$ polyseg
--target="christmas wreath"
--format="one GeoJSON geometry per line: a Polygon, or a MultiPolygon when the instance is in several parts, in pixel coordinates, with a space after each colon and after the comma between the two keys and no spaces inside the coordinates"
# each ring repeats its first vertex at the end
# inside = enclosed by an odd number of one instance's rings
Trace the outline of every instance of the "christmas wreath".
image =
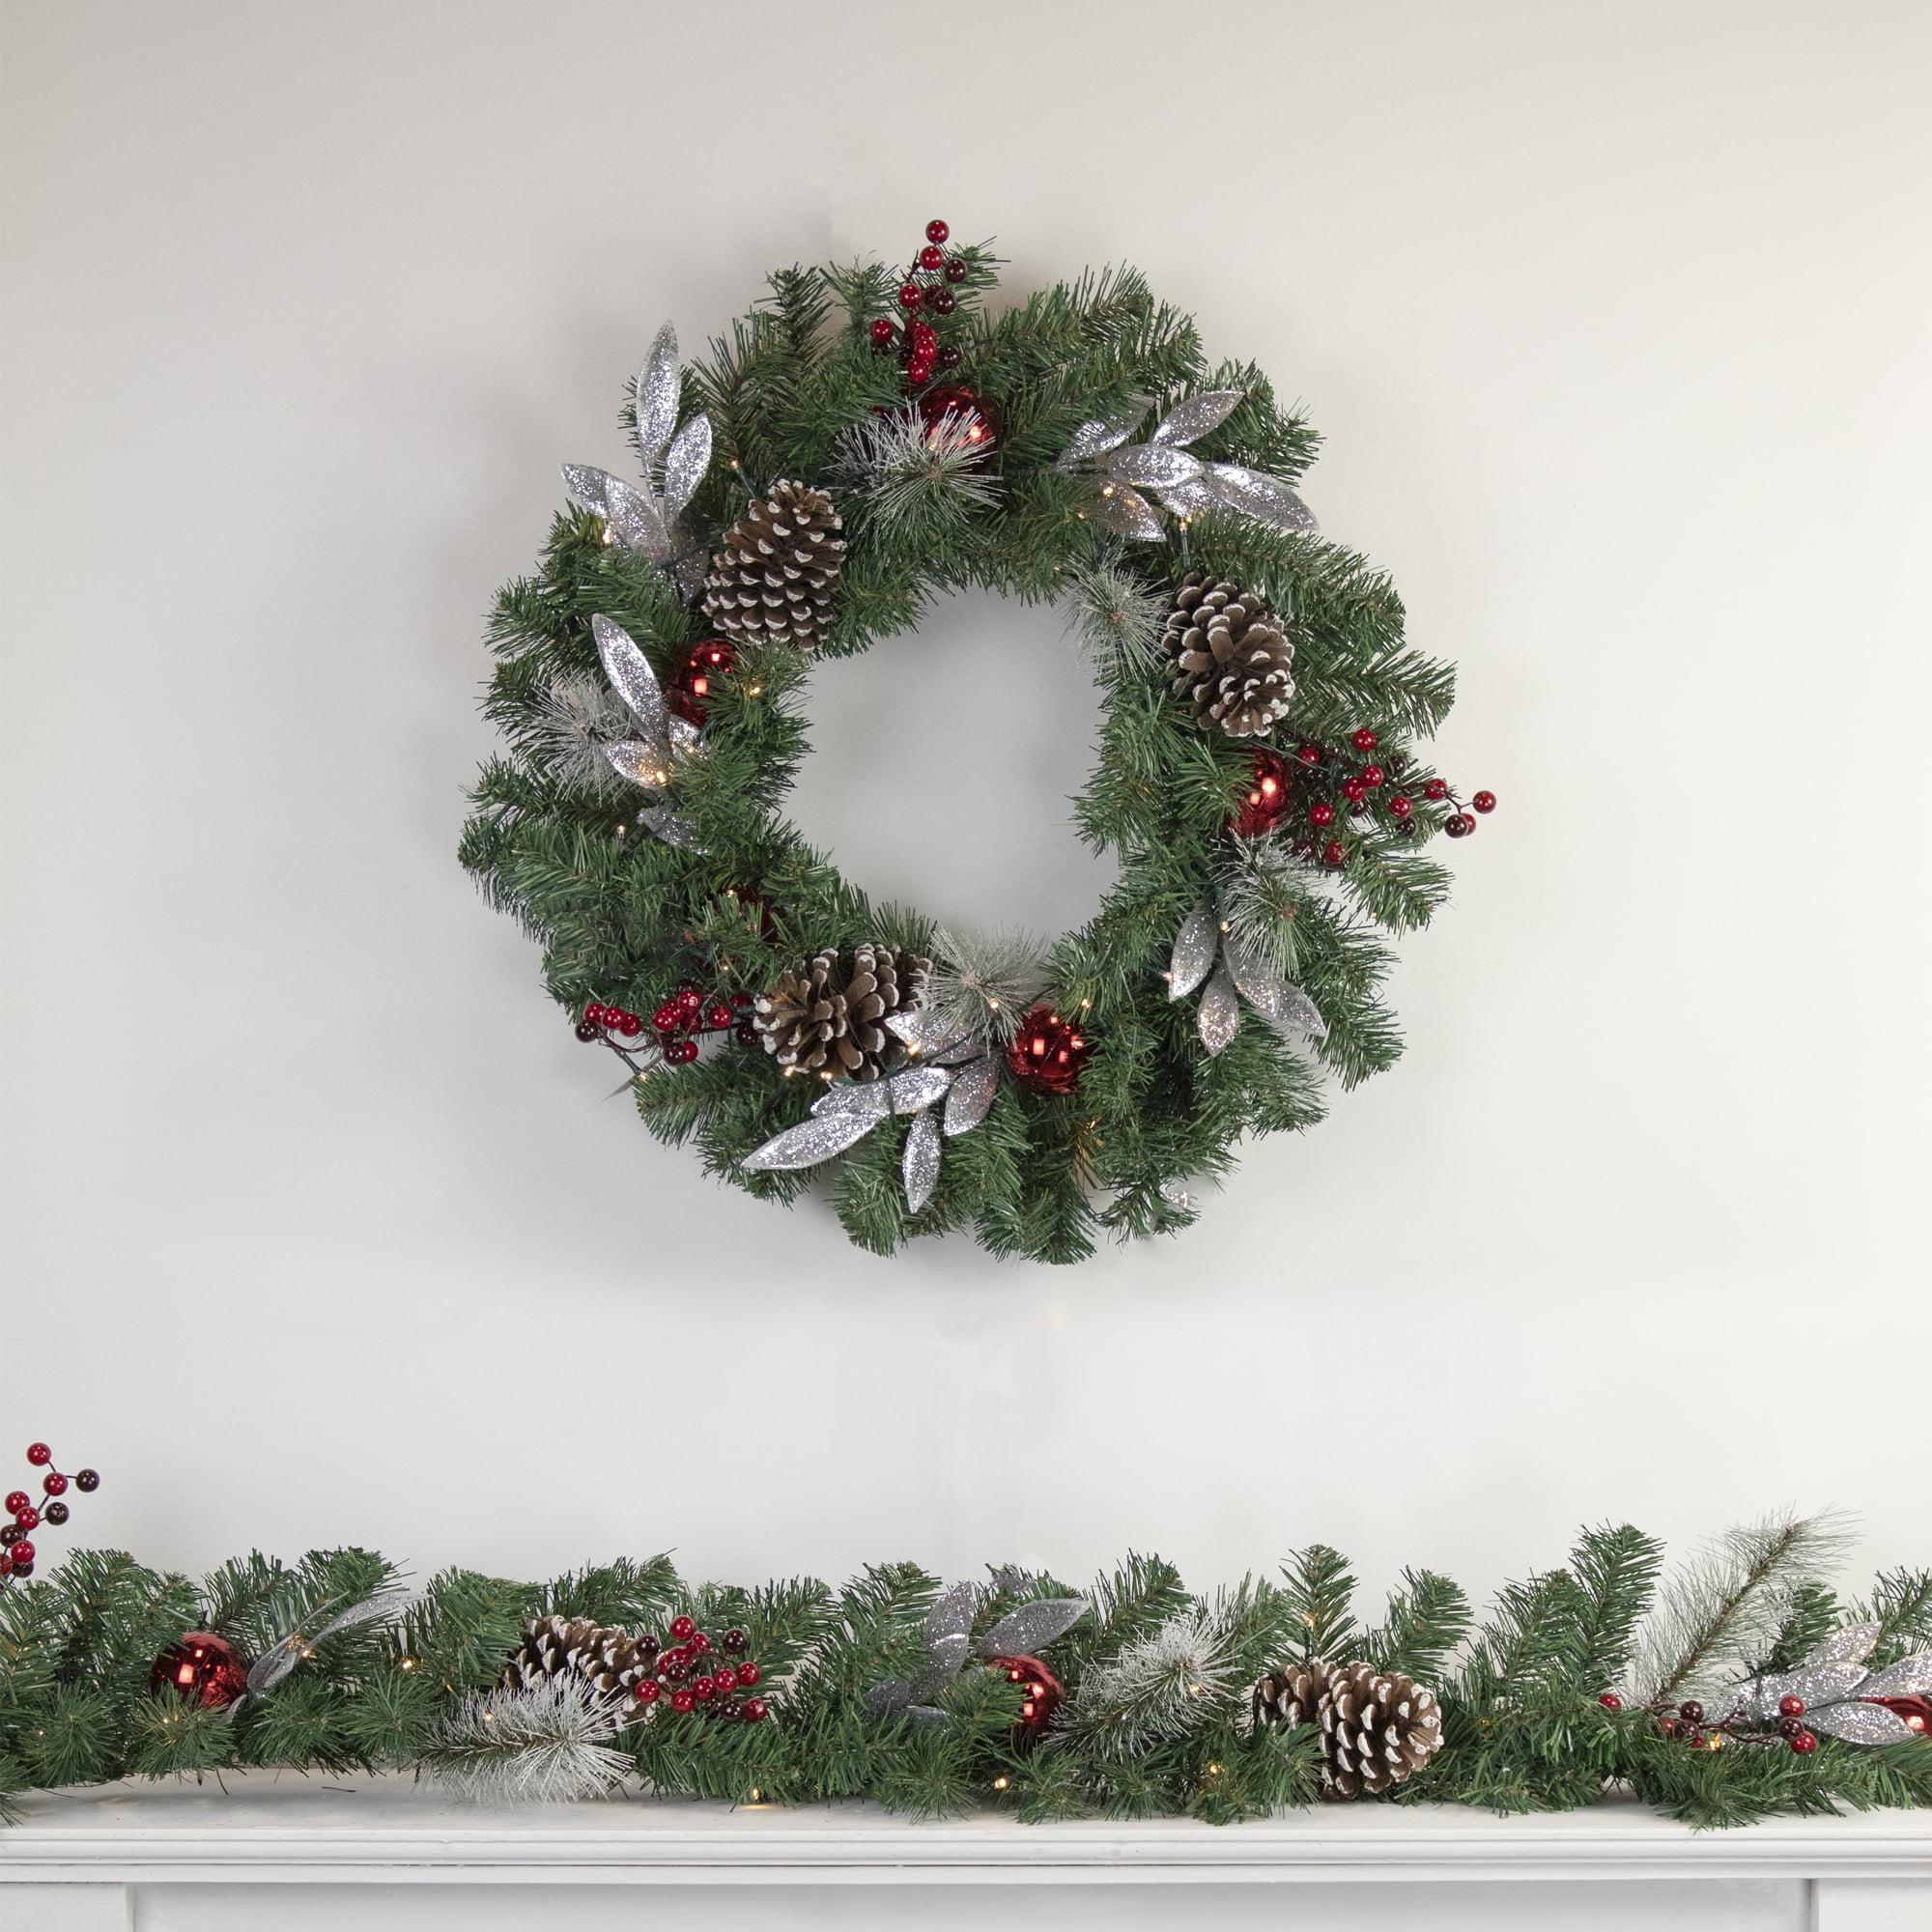
{"type": "Polygon", "coordinates": [[[1449,885],[1430,843],[1469,834],[1493,794],[1460,795],[1417,751],[1452,703],[1452,670],[1405,644],[1402,607],[1384,575],[1320,534],[1296,489],[1318,440],[1252,364],[1209,363],[1193,323],[1128,270],[1086,275],[992,313],[995,258],[935,223],[904,275],[875,266],[779,271],[767,299],[688,370],[668,326],[656,336],[626,415],[642,472],[632,480],[574,465],[539,574],[500,593],[487,709],[509,742],[482,772],[461,856],[491,895],[544,942],[547,983],[584,1039],[618,1055],[645,1123],[750,1191],[787,1202],[837,1160],[836,1211],[856,1243],[887,1253],[910,1236],[969,1226],[991,1251],[1067,1263],[1091,1253],[1095,1227],[1142,1236],[1193,1219],[1189,1179],[1225,1171],[1240,1135],[1304,1127],[1320,1118],[1324,1071],[1350,1086],[1394,1060],[1399,1031],[1378,994],[1394,936],[1426,923],[1449,885]],[[948,932],[912,909],[875,905],[784,821],[782,802],[808,742],[798,698],[814,658],[853,653],[912,627],[932,593],[969,585],[1063,605],[1091,657],[1105,707],[1096,765],[1074,812],[1081,836],[1119,856],[1119,879],[1092,923],[1050,942],[948,932]]]}

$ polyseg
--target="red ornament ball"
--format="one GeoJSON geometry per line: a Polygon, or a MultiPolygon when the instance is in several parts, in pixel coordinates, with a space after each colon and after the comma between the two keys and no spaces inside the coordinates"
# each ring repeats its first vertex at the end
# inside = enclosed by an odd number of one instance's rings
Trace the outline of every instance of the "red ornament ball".
{"type": "Polygon", "coordinates": [[[1377,733],[1368,727],[1361,727],[1352,732],[1351,741],[1356,750],[1365,753],[1375,750],[1379,742],[1377,733]]]}
{"type": "Polygon", "coordinates": [[[1600,1694],[1598,1701],[1603,1708],[1613,1713],[1620,1712],[1623,1707],[1622,1698],[1615,1691],[1606,1691],[1600,1694]]]}
{"type": "Polygon", "coordinates": [[[942,244],[949,239],[950,233],[949,225],[944,219],[935,218],[927,222],[924,233],[928,242],[935,244],[942,244]]]}
{"type": "Polygon", "coordinates": [[[963,437],[970,445],[989,451],[996,446],[1004,422],[999,410],[973,388],[964,384],[951,384],[932,389],[919,399],[919,409],[930,434],[952,412],[963,437]]]}
{"type": "Polygon", "coordinates": [[[1334,806],[1324,801],[1315,804],[1310,810],[1309,816],[1311,823],[1319,827],[1327,827],[1333,823],[1336,815],[1334,806]]]}
{"type": "Polygon", "coordinates": [[[1814,1734],[1806,1730],[1802,1730],[1788,1741],[1793,1752],[1800,1754],[1809,1754],[1816,1751],[1818,1741],[1814,1734]]]}
{"type": "Polygon", "coordinates": [[[897,299],[901,308],[908,311],[917,310],[921,304],[923,294],[918,285],[907,282],[898,289],[897,299]]]}
{"type": "Polygon", "coordinates": [[[51,1463],[51,1450],[45,1442],[34,1442],[26,1449],[26,1460],[33,1465],[42,1466],[51,1463]]]}
{"type": "Polygon", "coordinates": [[[1249,787],[1226,829],[1242,838],[1257,838],[1272,833],[1281,822],[1289,808],[1290,777],[1286,764],[1275,753],[1260,749],[1252,754],[1249,787]]]}
{"type": "Polygon", "coordinates": [[[726,639],[714,638],[699,641],[689,648],[672,672],[666,691],[666,702],[673,712],[695,725],[702,725],[708,718],[710,700],[715,695],[718,682],[733,668],[737,648],[726,639]]]}
{"type": "Polygon", "coordinates": [[[1861,1700],[1883,1706],[1903,1721],[1909,1729],[1922,1736],[1932,1736],[1932,1698],[1922,1695],[1910,1694],[1906,1695],[1873,1697],[1861,1700]]]}
{"type": "Polygon", "coordinates": [[[1470,801],[1476,811],[1486,814],[1494,811],[1497,802],[1495,794],[1486,789],[1477,791],[1470,801]]]}
{"type": "Polygon", "coordinates": [[[1806,1707],[1804,1700],[1795,1694],[1787,1694],[1780,1699],[1778,1708],[1781,1718],[1794,1719],[1804,1716],[1806,1707]]]}
{"type": "Polygon", "coordinates": [[[1021,1743],[1044,1733],[1064,1699],[1064,1688],[1052,1671],[1036,1656],[1018,1655],[992,1658],[987,1667],[1005,1672],[1009,1681],[1021,1687],[1024,1692],[1014,1738],[1021,1743]]]}
{"type": "Polygon", "coordinates": [[[936,271],[942,269],[946,259],[942,248],[934,244],[929,244],[920,251],[919,264],[921,268],[929,271],[936,271]]]}
{"type": "Polygon", "coordinates": [[[246,1686],[246,1667],[233,1646],[214,1633],[197,1631],[186,1633],[158,1656],[151,1669],[150,1688],[156,1695],[170,1690],[202,1708],[220,1709],[241,1697],[246,1686]]]}
{"type": "Polygon", "coordinates": [[[1017,1081],[1035,1093],[1052,1095],[1071,1094],[1092,1053],[1092,1043],[1072,1024],[1045,1006],[1038,1006],[1028,1013],[1007,1050],[1008,1066],[1017,1081]]]}

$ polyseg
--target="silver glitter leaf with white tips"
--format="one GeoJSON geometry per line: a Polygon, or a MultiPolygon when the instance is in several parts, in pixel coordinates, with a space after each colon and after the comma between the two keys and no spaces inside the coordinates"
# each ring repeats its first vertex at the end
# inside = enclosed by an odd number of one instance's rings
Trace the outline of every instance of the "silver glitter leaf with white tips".
{"type": "Polygon", "coordinates": [[[1000,1060],[989,1054],[966,1064],[955,1076],[947,1095],[943,1126],[945,1136],[952,1137],[968,1132],[983,1122],[997,1094],[1000,1076],[1000,1060]]]}
{"type": "Polygon", "coordinates": [[[1232,1042],[1239,1027],[1239,1000],[1234,980],[1226,966],[1215,968],[1202,997],[1197,1022],[1199,1034],[1209,1054],[1218,1055],[1232,1042]]]}
{"type": "Polygon", "coordinates": [[[636,384],[636,420],[635,439],[647,479],[669,441],[675,425],[679,397],[678,351],[674,326],[667,321],[654,339],[636,384]]]}
{"type": "Polygon", "coordinates": [[[849,1082],[835,1084],[813,1103],[810,1111],[816,1118],[834,1114],[856,1114],[868,1117],[875,1121],[884,1119],[892,1110],[889,1083],[875,1081],[862,1084],[849,1082]]]}
{"type": "Polygon", "coordinates": [[[793,1171],[816,1166],[850,1148],[874,1129],[880,1117],[847,1111],[816,1117],[784,1130],[743,1158],[740,1166],[749,1171],[793,1171]]]}
{"type": "Polygon", "coordinates": [[[893,1110],[900,1114],[915,1113],[928,1106],[946,1093],[954,1075],[949,1068],[925,1065],[906,1069],[893,1076],[889,1083],[893,1110]]]}
{"type": "Polygon", "coordinates": [[[1087,421],[1078,426],[1066,449],[1058,461],[1062,469],[1074,468],[1124,442],[1145,417],[1152,400],[1145,395],[1135,395],[1125,405],[1105,417],[1087,421]]]}
{"type": "Polygon", "coordinates": [[[1152,431],[1151,440],[1156,443],[1186,444],[1219,427],[1245,398],[1245,392],[1237,389],[1204,390],[1182,400],[1152,431]]]}
{"type": "Polygon", "coordinates": [[[1230,942],[1224,949],[1229,970],[1239,993],[1260,1015],[1278,1030],[1293,1029],[1319,1038],[1326,1036],[1326,1023],[1311,997],[1302,988],[1290,984],[1266,969],[1243,950],[1230,942]]]}
{"type": "Polygon", "coordinates": [[[1099,499],[1096,517],[1101,526],[1113,533],[1142,541],[1159,541],[1164,531],[1158,512],[1138,492],[1123,484],[1114,484],[1099,499]]]}
{"type": "Polygon", "coordinates": [[[1859,1690],[1861,1696],[1904,1696],[1932,1694],[1932,1655],[1920,1655],[1908,1658],[1871,1676],[1859,1690]]]}
{"type": "Polygon", "coordinates": [[[1292,532],[1311,532],[1319,528],[1313,514],[1294,492],[1279,480],[1263,472],[1234,465],[1216,464],[1208,467],[1208,477],[1221,504],[1256,521],[1292,532]]]}
{"type": "Polygon", "coordinates": [[[906,1139],[902,1163],[903,1179],[908,1213],[919,1214],[930,1201],[939,1178],[942,1153],[942,1135],[937,1118],[931,1112],[921,1112],[913,1120],[906,1139]]]}
{"type": "Polygon", "coordinates": [[[1206,900],[1186,917],[1175,938],[1169,968],[1169,1001],[1179,1000],[1195,990],[1212,969],[1221,937],[1212,905],[1206,900]]]}
{"type": "Polygon", "coordinates": [[[682,513],[695,495],[711,462],[713,443],[712,425],[707,415],[695,416],[677,435],[666,455],[664,476],[664,500],[672,519],[682,513]]]}
{"type": "Polygon", "coordinates": [[[1109,478],[1131,485],[1164,491],[1199,478],[1204,474],[1202,461],[1184,450],[1168,445],[1145,444],[1119,449],[1108,457],[1104,468],[1109,478]]]}
{"type": "Polygon", "coordinates": [[[1808,1729],[1859,1745],[1880,1746],[1906,1741],[1918,1735],[1895,1714],[1882,1706],[1854,1701],[1834,1704],[1821,1709],[1807,1709],[1804,1720],[1808,1729]]]}
{"type": "Polygon", "coordinates": [[[978,1650],[984,1657],[1035,1654],[1072,1628],[1086,1612],[1089,1605],[1083,1597],[1041,1599],[1021,1605],[997,1622],[980,1640],[978,1650]]]}

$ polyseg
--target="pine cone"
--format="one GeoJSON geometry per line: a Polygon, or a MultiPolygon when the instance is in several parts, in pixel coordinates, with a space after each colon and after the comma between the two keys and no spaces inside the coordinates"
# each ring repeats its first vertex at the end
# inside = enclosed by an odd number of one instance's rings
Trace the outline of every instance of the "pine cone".
{"type": "Polygon", "coordinates": [[[1234,737],[1257,736],[1269,731],[1286,710],[1294,688],[1292,670],[1295,647],[1284,627],[1260,597],[1226,581],[1194,572],[1178,590],[1162,640],[1174,691],[1203,729],[1212,724],[1234,737]]]}
{"type": "Polygon", "coordinates": [[[864,944],[853,950],[849,970],[837,951],[822,952],[805,966],[790,970],[753,1002],[753,1023],[765,1046],[784,1067],[865,1083],[878,1078],[894,1040],[883,1022],[917,1004],[931,967],[931,960],[881,945],[864,944]]]}
{"type": "Polygon", "coordinates": [[[1421,1767],[1442,1743],[1441,1709],[1434,1692],[1399,1672],[1381,1673],[1366,1662],[1338,1665],[1318,1662],[1270,1673],[1256,1686],[1253,1710],[1256,1724],[1311,1724],[1319,1727],[1325,1763],[1324,1795],[1340,1800],[1379,1794],[1403,1783],[1421,1767]]]}
{"type": "Polygon", "coordinates": [[[523,1642],[506,1662],[499,1682],[503,1689],[526,1688],[553,1677],[569,1674],[581,1678],[587,1688],[602,1694],[621,1693],[623,1701],[618,1719],[619,1728],[642,1713],[632,1694],[639,1682],[652,1673],[659,1649],[653,1637],[638,1637],[620,1629],[596,1625],[590,1619],[550,1615],[526,1621],[523,1642]]]}
{"type": "Polygon", "coordinates": [[[794,481],[780,481],[724,533],[706,582],[705,611],[711,624],[736,643],[785,642],[810,650],[821,640],[845,550],[839,518],[828,494],[794,481]]]}

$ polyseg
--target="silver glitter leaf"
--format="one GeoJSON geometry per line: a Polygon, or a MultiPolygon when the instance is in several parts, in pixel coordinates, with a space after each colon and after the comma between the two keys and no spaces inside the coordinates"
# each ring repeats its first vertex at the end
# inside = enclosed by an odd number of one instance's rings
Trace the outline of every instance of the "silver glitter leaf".
{"type": "Polygon", "coordinates": [[[610,535],[658,563],[670,556],[671,547],[662,515],[650,499],[620,479],[588,466],[563,465],[562,471],[567,491],[577,502],[604,518],[610,535]]]}
{"type": "Polygon", "coordinates": [[[967,1064],[956,1075],[947,1094],[943,1129],[946,1136],[952,1137],[968,1132],[983,1122],[997,1094],[1001,1067],[998,1056],[989,1054],[967,1064]]]}
{"type": "Polygon", "coordinates": [[[617,481],[601,469],[590,466],[564,464],[560,469],[568,495],[583,508],[608,519],[610,513],[607,486],[617,481]]]}
{"type": "Polygon", "coordinates": [[[695,827],[688,818],[665,807],[644,807],[636,811],[637,820],[666,843],[701,855],[707,850],[699,841],[695,827]]]}
{"type": "Polygon", "coordinates": [[[656,789],[668,782],[670,775],[669,764],[663,747],[655,746],[637,740],[626,740],[602,747],[604,754],[613,769],[632,782],[647,789],[656,789]]]}
{"type": "Polygon", "coordinates": [[[1221,938],[1212,903],[1204,900],[1183,922],[1174,941],[1168,972],[1170,1001],[1178,1000],[1193,992],[1211,971],[1221,938]]]}
{"type": "Polygon", "coordinates": [[[1311,997],[1301,988],[1288,983],[1270,972],[1241,949],[1231,943],[1224,949],[1228,966],[1239,993],[1261,1016],[1277,1029],[1292,1028],[1318,1038],[1326,1037],[1327,1025],[1311,997]]]}
{"type": "Polygon", "coordinates": [[[954,1068],[959,1068],[987,1052],[986,1037],[983,1032],[969,1031],[960,1035],[927,1056],[930,1065],[954,1068]]]}
{"type": "Polygon", "coordinates": [[[1096,521],[1110,532],[1140,541],[1159,541],[1163,534],[1163,526],[1158,513],[1139,493],[1123,484],[1117,484],[1100,497],[1096,521]]]}
{"type": "Polygon", "coordinates": [[[672,752],[675,756],[687,755],[696,748],[701,734],[699,728],[685,718],[673,715],[667,720],[667,730],[672,752]]]}
{"type": "Polygon", "coordinates": [[[1152,431],[1151,440],[1157,443],[1183,444],[1190,443],[1220,425],[1244,400],[1245,392],[1237,389],[1205,390],[1182,400],[1152,431]]]}
{"type": "Polygon", "coordinates": [[[1058,464],[1063,469],[1079,466],[1125,441],[1144,418],[1151,403],[1151,397],[1137,394],[1119,410],[1104,417],[1080,423],[1058,464]]]}
{"type": "Polygon", "coordinates": [[[1908,1740],[1918,1735],[1895,1714],[1882,1706],[1854,1701],[1831,1705],[1821,1709],[1807,1708],[1804,1720],[1808,1729],[1852,1743],[1876,1747],[1908,1740]]]}
{"type": "Polygon", "coordinates": [[[927,1009],[920,1008],[908,1012],[895,1013],[885,1021],[886,1028],[912,1052],[934,1057],[967,1037],[965,1028],[947,1028],[927,1009]]]}
{"type": "Polygon", "coordinates": [[[1176,487],[1203,476],[1202,461],[1184,450],[1165,445],[1140,444],[1122,448],[1109,456],[1104,467],[1108,478],[1128,484],[1160,490],[1176,487]]]}
{"type": "Polygon", "coordinates": [[[1860,1694],[1864,1697],[1883,1696],[1903,1696],[1932,1694],[1932,1655],[1920,1655],[1907,1658],[1875,1674],[1860,1687],[1860,1694]]]}
{"type": "Polygon", "coordinates": [[[890,1088],[892,1107],[897,1114],[912,1114],[928,1106],[946,1093],[953,1077],[951,1069],[930,1065],[923,1065],[906,1069],[893,1076],[887,1084],[890,1088]]]}
{"type": "Polygon", "coordinates": [[[675,424],[679,395],[677,340],[672,323],[664,324],[653,341],[636,385],[636,440],[647,478],[668,443],[675,424]]]}
{"type": "Polygon", "coordinates": [[[908,1706],[903,1715],[912,1721],[923,1726],[941,1724],[950,1721],[948,1714],[944,1710],[930,1705],[914,1704],[908,1706]]]}
{"type": "Polygon", "coordinates": [[[1226,507],[1209,477],[1204,475],[1161,488],[1159,495],[1169,509],[1181,516],[1191,518],[1226,507]]]}
{"type": "Polygon", "coordinates": [[[835,1084],[812,1104],[810,1111],[816,1118],[834,1114],[860,1114],[878,1122],[892,1112],[889,1083],[874,1081],[862,1084],[850,1082],[835,1084]]]}
{"type": "Polygon", "coordinates": [[[592,633],[606,675],[638,721],[643,737],[660,751],[659,762],[668,769],[670,761],[666,708],[657,676],[639,647],[617,624],[600,612],[591,617],[592,633]]]}
{"type": "Polygon", "coordinates": [[[694,497],[712,460],[713,431],[709,417],[699,413],[679,431],[665,457],[664,498],[669,516],[673,518],[683,511],[694,497]]]}
{"type": "Polygon", "coordinates": [[[1224,965],[1215,970],[1203,994],[1198,1016],[1198,1031],[1210,1055],[1219,1055],[1235,1037],[1239,1026],[1239,1004],[1235,982],[1224,965]]]}
{"type": "Polygon", "coordinates": [[[929,1112],[921,1112],[912,1120],[903,1153],[902,1172],[908,1212],[917,1215],[927,1205],[937,1184],[941,1162],[942,1138],[938,1119],[929,1112]]]}
{"type": "Polygon", "coordinates": [[[872,1716],[883,1719],[902,1712],[911,1700],[911,1686],[903,1680],[892,1679],[877,1682],[867,1688],[862,1694],[862,1703],[872,1716]]]}
{"type": "Polygon", "coordinates": [[[1829,1662],[1863,1661],[1877,1644],[1883,1627],[1876,1621],[1846,1626],[1831,1634],[1805,1659],[1806,1667],[1829,1662]]]}
{"type": "Polygon", "coordinates": [[[1035,1654],[1072,1628],[1086,1612],[1089,1605],[1083,1597],[1041,1599],[1021,1605],[997,1622],[980,1642],[980,1654],[986,1657],[1035,1654]]]}
{"type": "Polygon", "coordinates": [[[1801,1698],[1808,1709],[1844,1698],[1861,1685],[1865,1672],[1860,1662],[1843,1662],[1803,1665],[1798,1671],[1760,1679],[1747,1695],[1747,1710],[1763,1719],[1776,1714],[1781,1699],[1790,1694],[1801,1698]]]}
{"type": "Polygon", "coordinates": [[[970,1636],[978,1596],[978,1587],[972,1581],[963,1581],[947,1587],[938,1595],[923,1620],[923,1634],[927,1649],[936,1651],[947,1638],[957,1637],[962,1645],[970,1636]]]}
{"type": "Polygon", "coordinates": [[[783,1131],[743,1158],[741,1167],[750,1171],[791,1171],[816,1166],[845,1151],[874,1129],[880,1117],[847,1111],[810,1119],[783,1131]]]}
{"type": "Polygon", "coordinates": [[[1207,474],[1222,503],[1243,515],[1287,531],[1315,531],[1317,521],[1299,497],[1282,481],[1260,471],[1229,464],[1210,464],[1207,474]]]}
{"type": "Polygon", "coordinates": [[[924,1672],[914,1686],[913,1696],[923,1703],[936,1695],[959,1673],[967,1658],[970,1640],[967,1633],[952,1633],[941,1637],[929,1646],[928,1662],[924,1672]]]}

